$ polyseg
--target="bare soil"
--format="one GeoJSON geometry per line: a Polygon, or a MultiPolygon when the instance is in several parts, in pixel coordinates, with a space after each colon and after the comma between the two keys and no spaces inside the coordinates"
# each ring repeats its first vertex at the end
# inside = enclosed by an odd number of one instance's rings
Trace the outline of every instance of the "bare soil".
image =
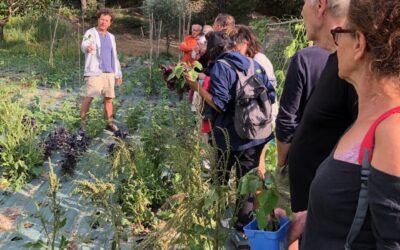
{"type": "MultiPolygon", "coordinates": [[[[149,39],[143,37],[139,34],[124,33],[122,34],[113,34],[116,36],[116,40],[118,52],[122,53],[128,56],[138,56],[145,55],[150,53],[151,45],[149,39]]],[[[178,46],[179,46],[178,41],[172,41],[169,50],[169,54],[176,55],[180,54],[178,46]]],[[[162,39],[160,42],[160,53],[166,53],[166,40],[162,39]]],[[[153,53],[156,53],[158,46],[155,40],[153,43],[153,53]]]]}

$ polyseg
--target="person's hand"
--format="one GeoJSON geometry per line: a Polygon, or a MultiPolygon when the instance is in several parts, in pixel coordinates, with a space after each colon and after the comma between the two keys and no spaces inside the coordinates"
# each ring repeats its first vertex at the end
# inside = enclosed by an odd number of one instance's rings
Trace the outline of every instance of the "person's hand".
{"type": "Polygon", "coordinates": [[[198,91],[198,90],[200,86],[197,81],[192,81],[189,75],[188,74],[184,75],[186,76],[186,81],[190,88],[191,89],[194,91],[198,91]]]}
{"type": "Polygon", "coordinates": [[[122,78],[123,77],[120,77],[116,79],[116,83],[118,86],[122,85],[122,81],[123,83],[122,78]]]}
{"type": "MultiPolygon", "coordinates": [[[[289,245],[293,242],[300,238],[304,231],[305,224],[307,216],[307,210],[299,212],[293,214],[293,218],[291,221],[290,227],[287,235],[288,239],[289,245]]],[[[280,208],[276,208],[274,211],[275,215],[279,218],[286,217],[286,212],[285,210],[280,208]]]]}
{"type": "Polygon", "coordinates": [[[207,76],[203,73],[199,73],[199,78],[200,80],[204,80],[206,77],[207,76]]]}
{"type": "Polygon", "coordinates": [[[92,53],[94,50],[94,48],[93,43],[90,43],[87,47],[86,51],[87,49],[87,53],[92,54],[92,53]]]}

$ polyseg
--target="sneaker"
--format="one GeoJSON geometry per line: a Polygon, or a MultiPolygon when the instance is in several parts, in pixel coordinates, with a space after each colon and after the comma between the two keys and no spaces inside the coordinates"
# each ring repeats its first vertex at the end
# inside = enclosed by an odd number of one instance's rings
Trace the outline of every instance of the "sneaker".
{"type": "Polygon", "coordinates": [[[119,129],[115,124],[111,123],[112,124],[108,124],[105,129],[109,131],[114,133],[118,131],[119,131],[119,129]]]}
{"type": "Polygon", "coordinates": [[[234,245],[236,248],[237,249],[250,249],[249,242],[247,236],[242,232],[235,230],[235,232],[230,235],[230,240],[234,245]]]}

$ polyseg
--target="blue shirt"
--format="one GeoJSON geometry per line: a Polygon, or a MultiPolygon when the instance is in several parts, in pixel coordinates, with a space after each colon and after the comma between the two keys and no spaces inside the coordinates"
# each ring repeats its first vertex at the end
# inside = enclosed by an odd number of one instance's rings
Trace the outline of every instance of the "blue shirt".
{"type": "Polygon", "coordinates": [[[114,71],[114,67],[113,54],[112,45],[110,36],[108,32],[106,32],[105,36],[104,34],[98,31],[99,36],[101,45],[100,56],[100,69],[101,69],[103,73],[115,73],[114,71]]]}
{"type": "MultiPolygon", "coordinates": [[[[272,133],[270,137],[263,139],[259,139],[253,140],[241,138],[236,132],[234,126],[235,102],[235,89],[238,78],[236,71],[229,66],[217,60],[212,67],[210,72],[211,80],[210,93],[212,96],[212,100],[221,112],[213,112],[213,133],[218,148],[222,150],[227,150],[228,146],[226,141],[224,129],[229,136],[229,145],[233,151],[242,151],[267,142],[275,137],[272,133]]],[[[247,72],[250,63],[249,59],[238,52],[228,52],[221,55],[218,59],[223,59],[228,60],[240,70],[247,72]]],[[[268,95],[273,103],[275,100],[275,91],[268,78],[263,68],[256,62],[254,62],[256,72],[262,72],[257,74],[262,82],[265,84],[268,90],[268,95]]]]}

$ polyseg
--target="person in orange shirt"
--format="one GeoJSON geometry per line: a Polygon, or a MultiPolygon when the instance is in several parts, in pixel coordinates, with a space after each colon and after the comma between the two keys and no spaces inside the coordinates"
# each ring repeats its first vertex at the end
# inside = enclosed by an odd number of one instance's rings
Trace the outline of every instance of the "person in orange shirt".
{"type": "Polygon", "coordinates": [[[182,60],[184,62],[191,64],[195,61],[194,60],[191,55],[193,50],[197,45],[199,36],[202,30],[202,26],[198,24],[193,24],[191,30],[191,35],[186,36],[183,41],[180,45],[179,48],[184,54],[182,60]]]}

